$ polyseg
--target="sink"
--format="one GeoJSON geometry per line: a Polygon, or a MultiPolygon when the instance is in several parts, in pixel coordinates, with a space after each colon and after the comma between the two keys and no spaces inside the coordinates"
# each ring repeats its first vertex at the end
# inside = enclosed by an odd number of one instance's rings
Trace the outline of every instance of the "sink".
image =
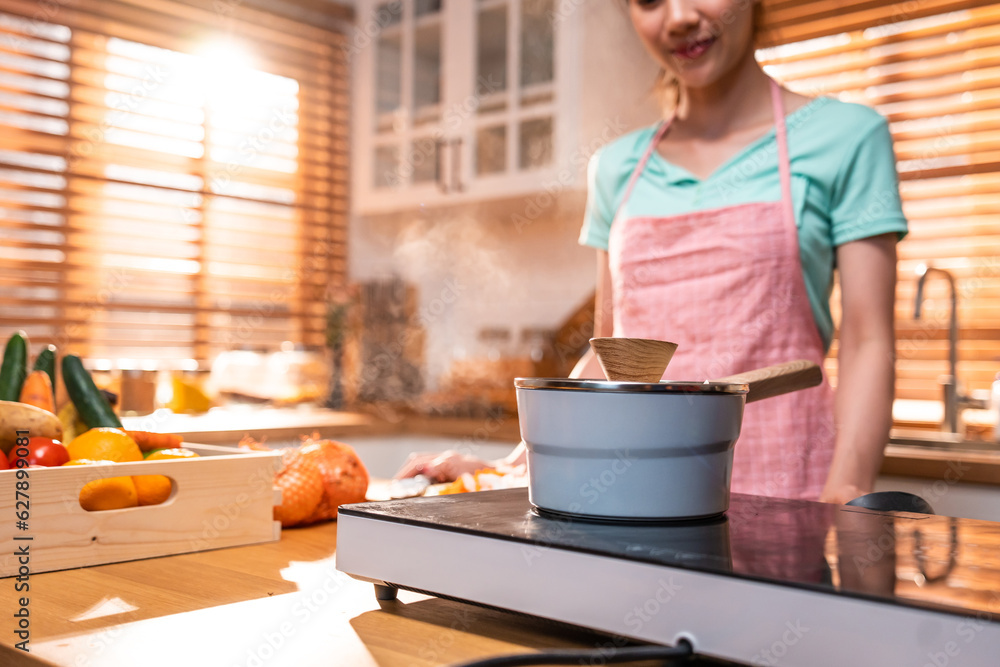
{"type": "Polygon", "coordinates": [[[889,445],[921,447],[935,449],[970,451],[1000,451],[1000,443],[986,440],[971,440],[954,433],[913,430],[892,429],[890,436],[889,445]]]}

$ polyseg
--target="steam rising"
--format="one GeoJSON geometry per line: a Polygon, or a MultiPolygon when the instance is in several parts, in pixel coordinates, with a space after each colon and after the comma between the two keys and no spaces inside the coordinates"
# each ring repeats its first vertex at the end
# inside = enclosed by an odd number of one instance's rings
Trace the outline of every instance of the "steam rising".
{"type": "Polygon", "coordinates": [[[435,380],[446,374],[453,360],[484,354],[477,337],[482,327],[492,325],[509,326],[506,316],[510,308],[511,263],[504,256],[504,247],[496,228],[465,216],[442,216],[412,220],[403,226],[398,235],[393,257],[394,270],[407,282],[419,286],[418,322],[427,330],[426,347],[427,369],[431,387],[436,384],[435,380]]]}

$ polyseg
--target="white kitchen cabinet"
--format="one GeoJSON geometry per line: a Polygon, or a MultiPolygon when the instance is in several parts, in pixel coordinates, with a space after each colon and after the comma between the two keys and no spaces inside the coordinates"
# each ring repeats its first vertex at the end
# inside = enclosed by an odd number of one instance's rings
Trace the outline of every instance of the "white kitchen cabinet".
{"type": "Polygon", "coordinates": [[[635,125],[636,114],[644,110],[644,121],[656,115],[648,92],[655,73],[649,59],[642,55],[622,5],[601,0],[359,0],[357,16],[358,34],[354,41],[353,210],[361,215],[582,188],[588,158],[599,146],[635,125]]]}

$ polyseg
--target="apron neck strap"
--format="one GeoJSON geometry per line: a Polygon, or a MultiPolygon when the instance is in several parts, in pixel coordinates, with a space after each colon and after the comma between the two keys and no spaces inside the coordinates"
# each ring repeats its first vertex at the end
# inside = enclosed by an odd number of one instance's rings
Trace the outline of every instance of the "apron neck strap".
{"type": "Polygon", "coordinates": [[[632,173],[630,178],[624,195],[615,213],[616,218],[621,210],[629,199],[635,185],[645,168],[653,152],[654,152],[660,141],[665,135],[673,121],[674,114],[668,119],[664,120],[656,131],[645,152],[632,173]]]}
{"type": "Polygon", "coordinates": [[[778,162],[783,206],[788,221],[795,227],[794,214],[794,208],[791,191],[791,181],[790,160],[788,152],[786,121],[781,89],[779,85],[771,78],[770,83],[772,102],[772,107],[775,120],[775,132],[778,149],[778,162]]]}
{"type": "MultiPolygon", "coordinates": [[[[784,109],[780,86],[773,79],[769,79],[773,114],[775,121],[775,130],[778,148],[779,173],[781,184],[782,197],[789,220],[794,220],[794,210],[792,202],[790,164],[787,143],[787,133],[784,109]]],[[[632,173],[626,188],[624,196],[615,213],[616,217],[630,197],[635,185],[659,143],[666,134],[674,119],[675,114],[663,121],[657,129],[645,152],[632,173]]]]}

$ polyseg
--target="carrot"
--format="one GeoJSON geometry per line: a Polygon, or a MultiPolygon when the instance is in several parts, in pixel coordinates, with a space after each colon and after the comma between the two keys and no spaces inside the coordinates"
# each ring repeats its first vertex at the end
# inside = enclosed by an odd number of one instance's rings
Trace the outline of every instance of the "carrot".
{"type": "Polygon", "coordinates": [[[137,444],[142,451],[150,451],[156,449],[168,449],[180,447],[183,441],[182,436],[175,434],[166,434],[143,431],[130,431],[125,431],[137,444]]]}
{"type": "Polygon", "coordinates": [[[29,373],[22,386],[19,402],[31,405],[54,413],[55,409],[51,381],[47,373],[38,369],[29,373]]]}

